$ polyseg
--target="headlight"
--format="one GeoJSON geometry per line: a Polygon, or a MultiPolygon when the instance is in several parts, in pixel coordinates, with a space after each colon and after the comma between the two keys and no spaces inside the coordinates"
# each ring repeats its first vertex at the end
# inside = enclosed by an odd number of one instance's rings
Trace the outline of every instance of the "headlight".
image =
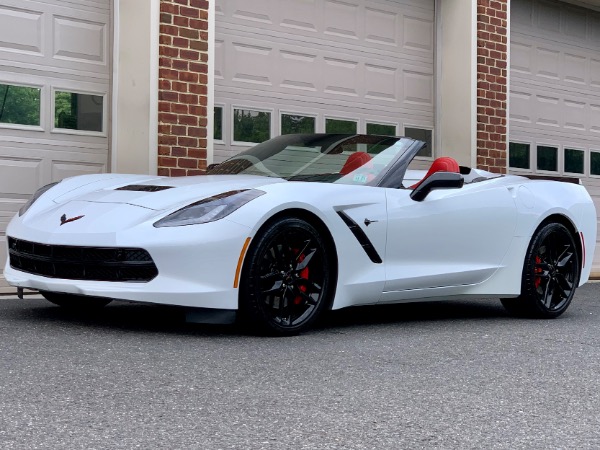
{"type": "Polygon", "coordinates": [[[243,190],[230,191],[204,199],[189,205],[181,209],[154,223],[154,227],[172,227],[206,223],[222,219],[250,201],[265,194],[263,191],[251,189],[243,190]]]}
{"type": "Polygon", "coordinates": [[[21,216],[27,212],[27,211],[33,204],[38,198],[51,188],[59,183],[60,182],[55,182],[48,184],[38,189],[32,196],[19,210],[19,216],[21,216]]]}

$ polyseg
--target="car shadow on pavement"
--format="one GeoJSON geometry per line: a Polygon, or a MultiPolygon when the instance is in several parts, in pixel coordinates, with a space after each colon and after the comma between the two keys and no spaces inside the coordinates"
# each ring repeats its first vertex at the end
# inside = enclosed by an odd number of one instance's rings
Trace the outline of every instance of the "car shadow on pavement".
{"type": "Polygon", "coordinates": [[[461,320],[505,320],[510,316],[503,307],[498,299],[477,300],[457,300],[380,305],[358,306],[329,312],[326,317],[322,320],[319,328],[350,328],[355,326],[396,324],[420,322],[452,321],[461,320]]]}
{"type": "MultiPolygon", "coordinates": [[[[30,322],[38,321],[55,322],[64,327],[91,327],[147,333],[169,333],[185,335],[228,336],[242,336],[250,334],[237,324],[230,325],[186,323],[185,318],[185,308],[173,306],[145,304],[116,301],[104,308],[92,311],[72,311],[48,304],[44,299],[29,299],[20,302],[26,302],[28,307],[13,309],[12,314],[5,310],[12,318],[30,322]]],[[[484,300],[428,302],[386,305],[376,305],[353,307],[328,312],[324,316],[309,333],[349,331],[354,328],[400,325],[405,323],[474,320],[506,320],[508,315],[498,300],[484,300]]]]}

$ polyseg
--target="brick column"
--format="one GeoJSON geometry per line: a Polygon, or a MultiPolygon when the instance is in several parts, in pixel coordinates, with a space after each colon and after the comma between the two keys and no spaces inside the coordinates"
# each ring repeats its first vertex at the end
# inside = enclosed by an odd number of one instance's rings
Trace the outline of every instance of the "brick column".
{"type": "Polygon", "coordinates": [[[508,93],[507,76],[507,59],[509,40],[507,31],[508,7],[507,0],[477,0],[477,166],[482,169],[500,173],[506,173],[507,165],[507,97],[508,93]]]}
{"type": "Polygon", "coordinates": [[[203,173],[206,166],[207,127],[208,19],[208,0],[161,0],[160,7],[159,88],[158,141],[158,174],[169,176],[195,175],[203,173]]]}

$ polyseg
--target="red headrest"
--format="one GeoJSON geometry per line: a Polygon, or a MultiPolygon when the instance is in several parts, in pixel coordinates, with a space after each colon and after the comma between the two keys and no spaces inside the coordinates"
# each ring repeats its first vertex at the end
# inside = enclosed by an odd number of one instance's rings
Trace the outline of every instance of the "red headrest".
{"type": "Polygon", "coordinates": [[[344,165],[340,171],[340,174],[346,175],[352,172],[358,168],[366,164],[371,161],[371,156],[364,152],[355,152],[349,156],[344,165]]]}
{"type": "Polygon", "coordinates": [[[450,157],[440,157],[434,161],[423,179],[409,188],[414,189],[417,187],[425,180],[434,173],[439,172],[450,172],[459,173],[459,166],[456,160],[450,157]]]}

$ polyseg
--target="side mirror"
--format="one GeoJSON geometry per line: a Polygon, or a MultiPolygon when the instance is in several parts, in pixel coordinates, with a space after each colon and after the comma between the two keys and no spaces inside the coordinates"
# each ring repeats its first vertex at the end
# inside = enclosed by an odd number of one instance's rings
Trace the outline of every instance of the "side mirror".
{"type": "Polygon", "coordinates": [[[439,189],[453,189],[462,188],[464,183],[464,179],[461,174],[450,172],[437,172],[434,173],[418,185],[410,194],[411,199],[415,201],[423,201],[429,194],[432,190],[439,189]]]}

